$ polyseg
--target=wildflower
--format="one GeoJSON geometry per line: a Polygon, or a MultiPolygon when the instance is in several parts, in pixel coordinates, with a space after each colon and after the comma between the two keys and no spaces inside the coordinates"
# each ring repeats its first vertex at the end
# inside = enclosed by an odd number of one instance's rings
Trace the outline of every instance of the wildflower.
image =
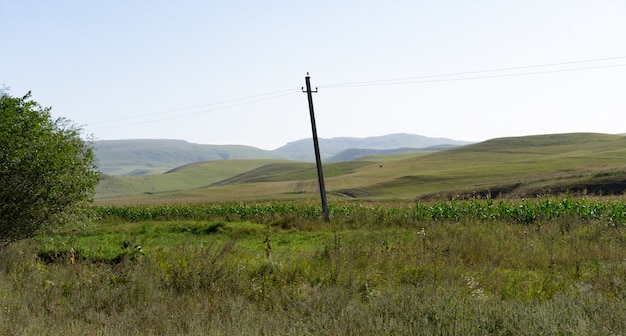
{"type": "Polygon", "coordinates": [[[75,264],[75,250],[72,248],[70,248],[70,260],[72,265],[75,264]]]}
{"type": "Polygon", "coordinates": [[[485,293],[484,289],[480,287],[480,285],[478,281],[476,281],[473,277],[469,276],[465,276],[465,280],[468,287],[470,291],[472,298],[479,300],[486,300],[488,297],[485,293]]]}
{"type": "Polygon", "coordinates": [[[266,251],[266,256],[269,258],[271,254],[271,248],[272,250],[271,243],[271,239],[268,237],[266,237],[264,243],[266,244],[265,253],[266,251]]]}
{"type": "Polygon", "coordinates": [[[370,286],[368,282],[364,282],[366,283],[362,286],[362,300],[367,302],[370,298],[371,299],[380,295],[380,291],[375,290],[370,286]]]}

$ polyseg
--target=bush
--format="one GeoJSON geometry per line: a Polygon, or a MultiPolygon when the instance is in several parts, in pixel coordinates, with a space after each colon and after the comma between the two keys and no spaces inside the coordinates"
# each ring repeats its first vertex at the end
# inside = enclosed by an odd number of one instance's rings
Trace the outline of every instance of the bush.
{"type": "Polygon", "coordinates": [[[10,97],[4,90],[0,92],[0,245],[32,236],[39,230],[61,224],[76,215],[83,215],[87,206],[91,201],[99,178],[92,147],[80,135],[81,129],[64,118],[53,119],[50,114],[50,108],[45,108],[30,99],[30,92],[22,98],[10,97]]]}

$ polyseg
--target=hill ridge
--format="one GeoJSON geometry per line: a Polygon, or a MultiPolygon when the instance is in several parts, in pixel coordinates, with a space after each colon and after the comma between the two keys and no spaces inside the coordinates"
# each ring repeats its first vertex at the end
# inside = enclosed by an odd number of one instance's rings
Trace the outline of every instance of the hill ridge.
{"type": "MultiPolygon", "coordinates": [[[[190,143],[184,140],[170,139],[138,139],[116,140],[100,140],[94,142],[95,153],[100,165],[100,172],[111,175],[134,175],[159,174],[193,162],[239,159],[281,159],[308,162],[314,162],[312,139],[308,138],[295,141],[275,150],[265,150],[245,145],[210,145],[190,143]]],[[[345,137],[326,139],[320,139],[323,158],[327,159],[340,152],[352,148],[392,149],[413,147],[417,144],[431,144],[440,145],[451,142],[455,145],[470,143],[442,138],[431,138],[403,133],[364,138],[355,138],[345,137]]],[[[341,160],[354,160],[360,155],[352,155],[341,160]]]]}
{"type": "MultiPolygon", "coordinates": [[[[414,148],[419,149],[433,146],[444,145],[450,145],[461,146],[473,143],[472,142],[445,138],[435,138],[419,135],[404,133],[395,133],[386,135],[367,137],[363,138],[355,137],[347,137],[319,138],[320,152],[322,160],[326,160],[335,155],[345,150],[352,149],[361,149],[384,150],[403,148],[414,148]]],[[[313,143],[311,137],[290,142],[274,151],[289,155],[294,159],[302,161],[314,161],[313,143]]]]}
{"type": "Polygon", "coordinates": [[[158,174],[189,163],[207,161],[235,159],[286,159],[284,155],[244,145],[207,145],[191,143],[184,140],[162,139],[130,139],[126,140],[102,140],[94,142],[95,154],[99,162],[99,168],[101,172],[111,175],[135,175],[158,174]]]}

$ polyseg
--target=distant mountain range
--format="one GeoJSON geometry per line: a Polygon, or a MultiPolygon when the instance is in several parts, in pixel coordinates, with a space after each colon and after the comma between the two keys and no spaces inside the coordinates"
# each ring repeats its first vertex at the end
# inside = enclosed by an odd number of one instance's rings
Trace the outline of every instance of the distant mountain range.
{"type": "MultiPolygon", "coordinates": [[[[148,139],[144,140],[104,140],[96,141],[94,146],[101,173],[112,175],[128,175],[159,174],[183,165],[195,162],[238,159],[280,159],[310,162],[314,161],[314,154],[312,138],[291,142],[275,150],[265,150],[250,146],[238,145],[208,145],[191,143],[181,140],[148,139]]],[[[328,139],[319,139],[321,156],[323,161],[331,162],[350,161],[360,157],[372,155],[394,154],[410,151],[439,151],[469,144],[471,142],[440,138],[431,138],[419,135],[403,134],[393,134],[382,136],[362,138],[344,137],[328,139]]]]}
{"type": "Polygon", "coordinates": [[[155,174],[161,173],[189,163],[205,161],[236,159],[287,159],[284,155],[249,146],[237,145],[206,145],[190,143],[183,140],[167,140],[147,139],[145,140],[109,140],[95,141],[94,147],[96,157],[99,163],[99,168],[102,173],[110,175],[132,175],[155,174]]]}
{"type": "MultiPolygon", "coordinates": [[[[385,153],[376,153],[370,150],[393,150],[404,149],[401,151],[416,150],[423,150],[430,147],[434,150],[442,150],[441,148],[435,149],[435,146],[448,145],[445,148],[455,147],[470,144],[471,142],[455,140],[444,138],[434,138],[418,135],[401,133],[381,136],[361,138],[349,137],[340,137],[328,139],[319,138],[319,143],[322,160],[326,160],[335,156],[331,161],[342,161],[350,160],[359,157],[341,154],[342,152],[347,150],[352,151],[356,149],[365,150],[360,156],[371,155],[379,155],[385,153]]],[[[312,138],[308,138],[291,142],[282,147],[273,151],[284,154],[294,160],[303,161],[315,161],[312,138]]]]}

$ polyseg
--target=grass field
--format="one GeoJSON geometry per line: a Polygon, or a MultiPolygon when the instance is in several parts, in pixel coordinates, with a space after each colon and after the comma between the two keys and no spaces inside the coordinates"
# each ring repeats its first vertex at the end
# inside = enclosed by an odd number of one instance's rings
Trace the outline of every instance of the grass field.
{"type": "Polygon", "coordinates": [[[194,204],[94,208],[94,222],[81,228],[69,228],[15,244],[0,251],[0,324],[4,334],[19,335],[89,334],[94,335],[275,335],[434,335],[538,335],[596,335],[621,334],[626,328],[626,229],[626,206],[622,199],[598,198],[542,198],[522,201],[480,200],[410,203],[386,202],[333,204],[330,223],[321,222],[320,207],[310,201],[194,204]]]}
{"type": "Polygon", "coordinates": [[[90,222],[45,233],[0,249],[0,334],[13,335],[553,335],[622,335],[626,329],[626,205],[623,194],[626,177],[626,137],[594,134],[559,135],[500,139],[439,153],[364,158],[357,161],[324,165],[329,193],[330,222],[323,222],[314,165],[290,161],[231,160],[191,164],[161,175],[107,178],[99,187],[90,222]]]}

